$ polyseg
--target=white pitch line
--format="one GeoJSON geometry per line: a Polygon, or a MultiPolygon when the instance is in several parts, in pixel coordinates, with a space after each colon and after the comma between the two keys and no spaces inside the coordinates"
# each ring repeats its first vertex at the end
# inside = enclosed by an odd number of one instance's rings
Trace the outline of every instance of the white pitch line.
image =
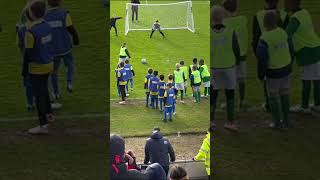
{"type": "MultiPolygon", "coordinates": [[[[72,115],[67,115],[55,116],[55,119],[75,119],[92,118],[101,118],[109,116],[106,114],[108,113],[95,113],[97,114],[91,113],[87,113],[89,114],[72,115]]],[[[28,117],[14,118],[0,118],[0,122],[10,122],[27,121],[36,120],[39,118],[35,116],[32,117],[28,117]]]]}

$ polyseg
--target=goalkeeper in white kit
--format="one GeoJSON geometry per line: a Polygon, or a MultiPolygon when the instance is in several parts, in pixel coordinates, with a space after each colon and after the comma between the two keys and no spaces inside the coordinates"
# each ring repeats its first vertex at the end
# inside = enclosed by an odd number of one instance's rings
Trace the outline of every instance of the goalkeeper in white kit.
{"type": "Polygon", "coordinates": [[[160,21],[156,20],[152,27],[152,32],[151,30],[150,38],[152,38],[153,33],[157,30],[160,32],[163,37],[165,37],[164,33],[161,31],[161,27],[159,22],[160,21]]]}

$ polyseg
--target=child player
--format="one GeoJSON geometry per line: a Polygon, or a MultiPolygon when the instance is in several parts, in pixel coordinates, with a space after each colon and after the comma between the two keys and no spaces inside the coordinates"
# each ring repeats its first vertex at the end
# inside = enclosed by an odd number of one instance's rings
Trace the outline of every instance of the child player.
{"type": "Polygon", "coordinates": [[[65,10],[66,9],[61,8],[61,0],[48,0],[49,7],[47,13],[45,17],[45,21],[51,26],[52,30],[52,38],[54,39],[53,44],[53,51],[55,56],[54,61],[54,70],[51,77],[54,98],[59,99],[60,97],[58,75],[59,69],[62,59],[67,69],[67,88],[68,92],[72,92],[73,87],[74,71],[74,61],[73,56],[71,50],[73,45],[79,45],[79,39],[78,34],[73,25],[69,11],[65,10]]]}
{"type": "Polygon", "coordinates": [[[149,80],[152,76],[153,78],[153,71],[150,67],[148,70],[148,73],[145,77],[144,88],[146,91],[146,107],[149,107],[149,99],[150,95],[149,86],[149,80]]]}
{"type": "Polygon", "coordinates": [[[213,119],[215,119],[215,112],[219,90],[225,89],[226,98],[227,116],[228,123],[225,124],[224,128],[231,130],[236,130],[238,129],[234,122],[235,91],[236,85],[236,60],[238,60],[240,55],[240,51],[238,43],[236,34],[233,28],[229,26],[223,25],[223,8],[219,7],[213,7],[211,13],[211,55],[210,53],[211,61],[211,69],[213,72],[214,85],[212,95],[212,109],[213,119]]]}
{"type": "Polygon", "coordinates": [[[200,103],[201,95],[200,89],[201,85],[201,76],[196,65],[195,64],[192,68],[192,72],[190,77],[191,85],[193,92],[193,97],[195,98],[195,102],[198,103],[200,103]]]}
{"type": "Polygon", "coordinates": [[[125,65],[124,67],[127,72],[128,76],[128,82],[126,87],[127,93],[129,88],[129,86],[128,88],[130,82],[130,90],[133,91],[134,84],[134,80],[133,79],[135,75],[132,65],[130,64],[128,59],[126,60],[125,61],[125,65]]]}
{"type": "Polygon", "coordinates": [[[189,80],[189,71],[188,66],[185,66],[185,62],[182,60],[178,63],[180,64],[180,68],[184,73],[184,95],[187,96],[188,78],[189,80]]]}
{"type": "MultiPolygon", "coordinates": [[[[264,16],[267,11],[275,11],[280,14],[281,17],[285,17],[285,11],[280,11],[277,9],[279,0],[265,0],[265,7],[264,9],[257,12],[253,19],[253,35],[252,44],[253,52],[256,52],[258,42],[259,42],[261,34],[265,31],[264,24],[264,16]]],[[[263,87],[265,99],[265,103],[263,104],[263,108],[268,112],[270,112],[269,101],[269,99],[267,95],[266,81],[263,81],[263,87]]],[[[279,19],[278,23],[277,23],[279,27],[283,27],[283,24],[280,18],[279,19]]]]}
{"type": "Polygon", "coordinates": [[[169,113],[169,121],[172,121],[173,108],[172,110],[175,100],[175,91],[172,87],[172,85],[170,82],[167,86],[167,90],[165,91],[164,100],[165,104],[164,102],[165,109],[164,112],[164,116],[163,121],[166,122],[167,122],[167,116],[169,113]]]}
{"type": "Polygon", "coordinates": [[[121,95],[121,99],[122,101],[118,103],[120,104],[123,105],[127,104],[126,103],[126,90],[125,90],[127,83],[127,73],[125,69],[124,68],[124,62],[120,62],[119,67],[119,71],[118,69],[117,75],[119,82],[119,87],[121,95]]]}
{"type": "Polygon", "coordinates": [[[200,59],[199,64],[200,68],[199,69],[204,87],[204,97],[206,97],[210,95],[210,73],[207,65],[205,63],[204,65],[204,60],[202,59],[200,59]]]}
{"type": "Polygon", "coordinates": [[[180,67],[181,67],[179,63],[177,63],[176,66],[176,71],[175,69],[173,79],[175,83],[176,96],[177,94],[178,96],[178,91],[180,91],[181,98],[180,102],[183,103],[184,103],[183,99],[184,95],[184,81],[185,77],[184,72],[180,67]]]}
{"type": "Polygon", "coordinates": [[[197,58],[193,58],[193,65],[192,63],[189,67],[189,74],[188,72],[189,77],[190,77],[193,70],[192,70],[194,65],[195,66],[197,67],[197,70],[199,70],[198,61],[197,63],[197,58]]]}
{"type": "Polygon", "coordinates": [[[158,71],[154,71],[153,74],[153,78],[152,76],[149,80],[149,88],[151,99],[151,104],[153,109],[158,109],[158,99],[159,87],[159,83],[160,81],[158,77],[157,78],[158,74],[158,71]]]}
{"type": "Polygon", "coordinates": [[[119,82],[118,73],[120,69],[120,64],[117,64],[116,68],[115,69],[115,75],[117,83],[116,82],[117,87],[118,97],[121,97],[120,87],[119,86],[119,82]]]}
{"type": "Polygon", "coordinates": [[[224,4],[223,5],[228,15],[228,16],[224,21],[225,26],[229,26],[234,29],[237,35],[238,41],[240,48],[240,59],[239,64],[236,65],[237,77],[237,81],[239,89],[239,108],[241,109],[244,107],[245,91],[246,67],[246,62],[248,46],[248,21],[247,17],[237,15],[238,0],[225,0],[224,4]]]}
{"type": "Polygon", "coordinates": [[[275,11],[270,11],[265,14],[264,21],[265,32],[263,32],[258,45],[256,54],[258,58],[258,77],[262,82],[266,76],[266,82],[269,100],[273,121],[270,125],[271,128],[288,128],[289,124],[288,118],[289,108],[289,76],[293,70],[291,66],[292,62],[293,47],[289,40],[286,32],[282,29],[277,26],[278,18],[280,18],[275,11]]]}
{"type": "Polygon", "coordinates": [[[308,113],[312,111],[320,112],[320,39],[315,30],[310,13],[305,9],[301,8],[301,0],[286,0],[285,3],[286,9],[290,11],[291,14],[289,22],[286,30],[290,39],[292,39],[295,51],[295,56],[297,63],[302,69],[302,102],[300,107],[290,109],[294,112],[303,112],[308,113]],[[311,91],[312,84],[313,85],[314,105],[310,110],[309,103],[309,98],[311,91]]]}
{"type": "Polygon", "coordinates": [[[26,32],[25,37],[25,49],[24,54],[23,69],[22,73],[23,77],[29,76],[32,87],[33,93],[35,99],[40,125],[27,131],[31,134],[48,134],[48,126],[49,116],[52,116],[52,112],[48,88],[48,80],[49,76],[53,69],[53,56],[50,51],[52,40],[51,28],[43,19],[46,13],[46,4],[42,1],[35,1],[30,4],[29,10],[30,20],[31,23],[26,32]]]}
{"type": "MultiPolygon", "coordinates": [[[[171,88],[176,92],[175,86],[175,82],[173,80],[173,75],[171,74],[169,75],[168,76],[168,80],[166,84],[167,87],[169,83],[170,85],[171,83],[171,88]]],[[[176,101],[176,97],[175,95],[174,100],[172,107],[173,115],[177,114],[176,113],[175,109],[176,101]]]]}
{"type": "Polygon", "coordinates": [[[159,85],[159,95],[158,93],[159,97],[160,110],[162,113],[163,109],[163,104],[164,96],[166,88],[166,82],[164,80],[164,75],[162,74],[158,77],[160,78],[159,85]]]}
{"type": "MultiPolygon", "coordinates": [[[[18,46],[20,50],[22,59],[22,63],[25,49],[25,35],[27,31],[27,27],[30,26],[30,21],[31,19],[28,11],[25,11],[26,21],[24,24],[20,24],[19,28],[17,28],[18,46]]],[[[23,79],[23,84],[25,88],[25,92],[27,101],[27,109],[28,111],[32,111],[35,107],[34,106],[34,97],[32,92],[32,88],[29,75],[26,75],[23,79]]]]}

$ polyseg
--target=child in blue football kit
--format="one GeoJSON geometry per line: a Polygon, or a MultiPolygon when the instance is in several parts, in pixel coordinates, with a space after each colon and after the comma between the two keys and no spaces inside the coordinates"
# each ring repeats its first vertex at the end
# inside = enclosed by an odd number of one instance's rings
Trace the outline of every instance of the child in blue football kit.
{"type": "Polygon", "coordinates": [[[163,104],[164,96],[166,88],[166,82],[164,80],[164,75],[162,74],[158,77],[160,77],[159,88],[159,95],[158,93],[159,97],[160,110],[162,113],[163,109],[163,104]]]}
{"type": "Polygon", "coordinates": [[[152,76],[149,80],[149,88],[151,99],[151,104],[153,109],[158,109],[158,99],[159,83],[160,81],[158,77],[157,78],[158,74],[158,71],[154,71],[153,74],[153,78],[152,76]]]}
{"type": "Polygon", "coordinates": [[[145,77],[144,88],[146,91],[146,107],[149,107],[149,99],[150,95],[149,86],[149,79],[154,76],[152,75],[153,71],[152,69],[148,69],[148,73],[145,77]]]}
{"type": "Polygon", "coordinates": [[[164,100],[164,107],[165,105],[164,116],[163,121],[166,122],[167,122],[167,115],[169,115],[169,121],[172,121],[173,107],[175,100],[175,91],[172,87],[172,85],[170,82],[167,86],[167,90],[165,91],[164,100]]]}
{"type": "Polygon", "coordinates": [[[133,68],[128,59],[126,60],[125,61],[125,65],[124,67],[127,72],[128,76],[128,80],[126,88],[127,93],[129,90],[129,82],[130,84],[130,90],[133,91],[134,83],[134,79],[133,79],[135,75],[133,68]]]}
{"type": "MultiPolygon", "coordinates": [[[[166,85],[169,86],[167,85],[171,84],[171,88],[176,92],[175,86],[175,82],[173,80],[173,75],[171,74],[169,75],[168,76],[168,80],[166,85]]],[[[173,115],[177,114],[176,113],[175,109],[176,101],[176,97],[175,95],[174,101],[172,107],[173,115]]]]}
{"type": "Polygon", "coordinates": [[[45,18],[44,16],[45,21],[49,24],[52,29],[52,37],[54,40],[52,44],[52,48],[54,56],[54,70],[51,76],[51,81],[53,90],[53,94],[55,99],[60,99],[60,94],[58,84],[58,71],[62,59],[67,69],[67,88],[68,92],[72,92],[72,88],[74,76],[74,63],[73,56],[71,50],[73,45],[79,45],[79,39],[78,34],[73,25],[69,11],[65,10],[60,7],[61,3],[61,0],[48,0],[49,7],[47,11],[45,18]]]}

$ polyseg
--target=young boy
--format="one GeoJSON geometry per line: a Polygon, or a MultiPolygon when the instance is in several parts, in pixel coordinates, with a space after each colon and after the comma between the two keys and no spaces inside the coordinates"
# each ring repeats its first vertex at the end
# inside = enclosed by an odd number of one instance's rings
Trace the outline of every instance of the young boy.
{"type": "Polygon", "coordinates": [[[56,100],[60,98],[59,84],[58,77],[59,72],[59,68],[62,59],[67,69],[67,91],[71,93],[73,89],[74,71],[74,61],[73,56],[71,51],[73,45],[79,45],[79,39],[78,34],[73,25],[69,11],[65,10],[60,7],[61,3],[61,0],[48,0],[49,7],[45,17],[44,16],[45,21],[49,24],[52,29],[52,38],[54,39],[52,48],[54,55],[54,70],[51,76],[51,80],[53,91],[53,95],[56,100]]]}
{"type": "Polygon", "coordinates": [[[193,58],[193,65],[192,63],[189,67],[189,71],[188,76],[190,77],[193,70],[192,71],[194,65],[195,66],[197,67],[197,70],[199,70],[199,66],[197,60],[197,58],[193,58]]]}
{"type": "Polygon", "coordinates": [[[175,100],[175,91],[172,87],[172,85],[170,82],[167,86],[167,90],[165,91],[164,100],[164,107],[165,105],[164,116],[163,121],[166,122],[167,122],[167,114],[169,114],[169,121],[173,122],[172,121],[173,107],[175,100]]]}
{"type": "Polygon", "coordinates": [[[199,71],[196,69],[198,69],[197,66],[193,66],[191,76],[190,75],[191,86],[193,90],[193,96],[195,99],[195,101],[193,102],[200,103],[201,95],[200,89],[201,85],[201,75],[199,71]]]}
{"type": "Polygon", "coordinates": [[[237,77],[237,81],[239,89],[239,108],[241,109],[244,107],[245,91],[246,67],[246,62],[248,46],[248,41],[249,37],[248,32],[248,21],[247,17],[237,15],[238,1],[239,0],[225,0],[223,5],[228,17],[224,20],[224,25],[229,26],[234,29],[237,35],[240,47],[240,60],[239,64],[236,65],[237,77]]]}
{"type": "Polygon", "coordinates": [[[116,83],[117,87],[118,97],[121,97],[120,87],[119,86],[119,82],[118,73],[120,69],[120,64],[117,64],[116,68],[115,69],[115,75],[117,83],[117,85],[116,83]]]}
{"type": "Polygon", "coordinates": [[[163,109],[163,101],[166,88],[166,82],[164,80],[164,75],[162,74],[158,77],[160,78],[159,87],[159,98],[160,110],[162,113],[163,109]]]}
{"type": "Polygon", "coordinates": [[[292,70],[291,64],[292,64],[293,51],[293,47],[288,40],[287,34],[282,28],[277,27],[277,23],[279,16],[274,11],[270,11],[265,14],[264,21],[265,32],[263,32],[258,45],[256,54],[258,58],[258,78],[262,81],[266,76],[266,82],[268,93],[269,100],[273,121],[270,125],[271,128],[288,128],[289,124],[288,116],[289,110],[289,76],[292,70]]]}
{"type": "Polygon", "coordinates": [[[130,90],[133,91],[134,83],[134,79],[133,79],[135,75],[132,65],[130,64],[128,59],[126,60],[125,61],[125,65],[124,67],[127,72],[128,76],[128,82],[126,87],[127,93],[129,89],[128,87],[130,82],[130,90]]]}
{"type": "MultiPolygon", "coordinates": [[[[256,52],[257,46],[260,39],[261,34],[265,31],[264,24],[264,17],[266,12],[269,11],[275,11],[280,14],[281,16],[282,17],[284,17],[284,15],[281,15],[281,14],[285,13],[285,11],[281,11],[281,12],[277,9],[279,0],[265,0],[265,7],[264,9],[257,12],[253,19],[253,37],[251,45],[252,45],[253,51],[254,52],[256,52]]],[[[269,99],[267,95],[266,81],[263,81],[263,87],[265,99],[265,103],[263,104],[263,108],[268,112],[270,112],[269,101],[269,99]]],[[[280,18],[279,19],[278,23],[277,23],[279,27],[283,27],[283,24],[280,18]]]]}
{"type": "Polygon", "coordinates": [[[184,73],[184,95],[187,96],[188,78],[189,80],[189,71],[188,66],[185,66],[185,64],[183,60],[182,60],[178,63],[180,64],[180,68],[184,73]]]}
{"type": "Polygon", "coordinates": [[[177,63],[176,66],[176,70],[174,72],[173,80],[175,83],[176,95],[178,95],[178,91],[180,91],[181,98],[180,102],[183,103],[184,103],[183,99],[184,95],[184,81],[185,77],[183,76],[185,76],[183,70],[182,71],[180,67],[181,67],[179,63],[177,63]]]}
{"type": "Polygon", "coordinates": [[[286,9],[289,10],[292,15],[290,17],[289,23],[286,30],[290,39],[292,39],[295,51],[295,56],[297,63],[302,69],[302,102],[300,107],[290,109],[294,112],[300,112],[309,113],[312,111],[320,112],[320,39],[315,30],[310,13],[305,9],[301,8],[301,0],[286,0],[285,3],[286,9]],[[310,108],[309,105],[309,98],[311,91],[312,84],[313,86],[314,106],[310,108]]]}
{"type": "Polygon", "coordinates": [[[159,83],[160,81],[158,77],[157,78],[158,74],[158,71],[154,71],[153,74],[153,78],[152,76],[149,80],[149,88],[151,99],[151,104],[153,109],[158,109],[158,99],[159,87],[159,83]]]}
{"type": "Polygon", "coordinates": [[[150,67],[148,70],[148,73],[145,77],[144,88],[146,91],[146,107],[149,107],[149,99],[150,95],[149,86],[149,80],[152,76],[153,78],[153,71],[150,67]]]}
{"type": "Polygon", "coordinates": [[[200,68],[199,69],[204,87],[204,97],[206,97],[210,95],[210,73],[207,65],[204,64],[204,60],[202,59],[200,59],[199,64],[200,68]]]}
{"type": "Polygon", "coordinates": [[[125,89],[127,84],[128,76],[126,70],[124,68],[124,62],[120,62],[120,69],[118,71],[117,75],[119,82],[119,87],[121,95],[121,97],[122,101],[120,102],[119,103],[119,104],[124,105],[126,104],[126,91],[125,89]]]}
{"type": "Polygon", "coordinates": [[[41,1],[35,1],[30,4],[29,10],[30,19],[30,24],[25,35],[25,46],[23,66],[23,70],[22,74],[24,78],[29,76],[33,92],[35,99],[40,125],[34,128],[29,129],[29,134],[48,134],[48,125],[49,115],[52,115],[52,111],[50,101],[48,87],[48,78],[53,69],[53,56],[51,53],[51,47],[52,39],[51,28],[43,19],[46,13],[46,4],[41,1]]]}
{"type": "MultiPolygon", "coordinates": [[[[171,74],[169,75],[168,76],[168,80],[166,84],[167,88],[170,83],[171,85],[171,87],[174,91],[176,94],[175,83],[173,80],[173,75],[171,74]]],[[[174,100],[172,107],[173,115],[177,114],[176,113],[175,108],[176,102],[176,98],[177,98],[175,95],[174,100]]]]}
{"type": "MultiPolygon", "coordinates": [[[[25,23],[20,25],[18,29],[17,30],[18,44],[19,50],[20,48],[22,63],[23,61],[25,49],[25,36],[27,31],[27,27],[29,27],[31,23],[30,24],[31,19],[29,14],[27,10],[25,13],[26,13],[27,19],[25,23]]],[[[27,110],[30,111],[34,110],[34,97],[32,92],[32,88],[31,84],[30,77],[31,76],[27,75],[23,78],[23,84],[25,88],[25,93],[27,101],[27,110]]]]}
{"type": "Polygon", "coordinates": [[[153,23],[150,36],[150,40],[151,39],[154,32],[158,30],[163,37],[164,39],[165,36],[163,32],[161,30],[161,26],[158,20],[156,20],[154,24],[153,23]]]}
{"type": "MultiPolygon", "coordinates": [[[[220,6],[212,8],[211,14],[211,63],[211,69],[214,73],[213,74],[214,85],[212,95],[212,109],[213,119],[215,119],[215,112],[217,101],[219,91],[224,89],[226,95],[227,113],[227,117],[228,123],[225,124],[224,128],[231,130],[236,130],[238,129],[234,122],[234,115],[235,97],[234,97],[236,85],[236,70],[235,65],[240,56],[240,51],[238,43],[236,34],[233,28],[230,27],[223,24],[223,13],[224,11],[220,6]]],[[[200,60],[200,65],[203,64],[200,60]]]]}

